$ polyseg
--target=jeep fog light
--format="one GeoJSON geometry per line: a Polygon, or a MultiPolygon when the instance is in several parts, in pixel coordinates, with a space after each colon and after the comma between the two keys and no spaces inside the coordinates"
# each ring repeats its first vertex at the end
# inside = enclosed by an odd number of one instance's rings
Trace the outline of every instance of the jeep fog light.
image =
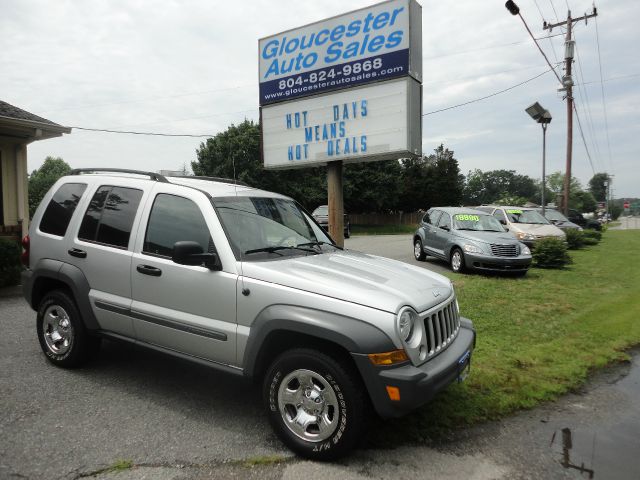
{"type": "Polygon", "coordinates": [[[415,321],[418,315],[411,307],[405,307],[401,309],[398,315],[398,328],[401,338],[403,342],[408,342],[412,335],[414,328],[415,321]]]}

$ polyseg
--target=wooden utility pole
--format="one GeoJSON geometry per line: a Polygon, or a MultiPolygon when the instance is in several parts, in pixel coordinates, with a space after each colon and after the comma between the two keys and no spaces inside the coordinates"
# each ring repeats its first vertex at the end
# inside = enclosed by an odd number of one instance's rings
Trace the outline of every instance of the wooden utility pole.
{"type": "Polygon", "coordinates": [[[328,203],[328,212],[329,234],[340,247],[344,247],[344,217],[343,194],[343,161],[332,161],[327,164],[328,203]]]}
{"type": "Polygon", "coordinates": [[[574,51],[574,42],[572,38],[572,29],[573,23],[583,20],[587,23],[587,19],[597,16],[597,11],[594,5],[592,14],[582,16],[575,19],[571,17],[571,12],[569,9],[566,21],[553,24],[543,23],[543,29],[547,29],[551,32],[553,28],[566,25],[567,31],[565,41],[565,74],[562,81],[563,86],[566,91],[567,109],[567,137],[566,160],[566,172],[564,182],[564,187],[563,206],[564,214],[568,216],[571,176],[573,133],[573,103],[572,88],[574,84],[573,80],[571,76],[574,51]]]}

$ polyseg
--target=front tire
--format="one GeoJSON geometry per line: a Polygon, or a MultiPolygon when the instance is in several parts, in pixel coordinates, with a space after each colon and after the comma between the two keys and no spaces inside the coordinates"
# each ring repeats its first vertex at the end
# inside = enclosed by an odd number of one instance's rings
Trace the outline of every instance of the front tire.
{"type": "Polygon", "coordinates": [[[100,339],[89,335],[86,330],[74,301],[65,291],[55,290],[46,294],[40,303],[37,316],[37,333],[41,348],[49,361],[58,366],[66,368],[73,368],[81,366],[88,361],[92,354],[98,350],[100,343],[100,339]]]}
{"type": "Polygon", "coordinates": [[[303,457],[315,460],[330,460],[344,456],[355,447],[363,437],[367,407],[366,391],[353,367],[314,349],[299,348],[287,351],[277,357],[269,369],[264,380],[263,395],[270,422],[278,437],[293,451],[303,457]]]}
{"type": "Polygon", "coordinates": [[[419,261],[424,261],[426,258],[426,254],[425,254],[422,242],[420,238],[416,238],[414,241],[414,258],[419,261]]]}
{"type": "Polygon", "coordinates": [[[462,252],[459,248],[455,248],[451,253],[450,264],[452,271],[456,273],[463,273],[465,270],[465,261],[464,256],[462,252]]]}

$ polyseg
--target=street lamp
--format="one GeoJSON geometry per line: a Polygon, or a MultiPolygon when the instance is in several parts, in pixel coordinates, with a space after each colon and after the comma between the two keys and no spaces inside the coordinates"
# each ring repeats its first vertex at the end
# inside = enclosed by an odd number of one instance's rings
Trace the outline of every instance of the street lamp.
{"type": "Polygon", "coordinates": [[[544,109],[537,101],[534,104],[524,110],[538,123],[541,124],[543,132],[543,142],[542,165],[542,184],[541,197],[542,215],[545,216],[545,191],[546,187],[545,168],[546,144],[546,133],[547,125],[552,121],[552,117],[548,110],[544,109]]]}

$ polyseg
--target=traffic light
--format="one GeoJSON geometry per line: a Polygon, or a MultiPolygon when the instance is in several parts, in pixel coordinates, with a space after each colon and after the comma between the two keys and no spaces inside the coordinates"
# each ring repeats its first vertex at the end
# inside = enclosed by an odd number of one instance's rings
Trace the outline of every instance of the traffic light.
{"type": "Polygon", "coordinates": [[[505,4],[505,6],[509,11],[512,15],[518,15],[519,13],[519,8],[515,3],[513,0],[508,0],[505,4]]]}

